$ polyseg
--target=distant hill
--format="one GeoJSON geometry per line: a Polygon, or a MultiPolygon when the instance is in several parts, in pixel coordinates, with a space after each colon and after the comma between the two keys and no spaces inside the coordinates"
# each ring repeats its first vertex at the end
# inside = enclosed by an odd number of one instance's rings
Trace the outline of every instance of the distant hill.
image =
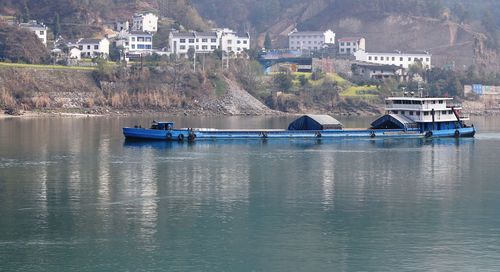
{"type": "Polygon", "coordinates": [[[500,21],[500,0],[478,0],[474,1],[460,0],[335,0],[310,0],[306,1],[292,0],[285,1],[277,0],[235,0],[231,1],[219,0],[191,0],[203,17],[214,21],[218,24],[253,32],[261,48],[266,31],[270,33],[275,47],[286,47],[287,33],[294,28],[301,30],[324,30],[330,28],[336,32],[338,36],[363,36],[367,38],[367,50],[374,51],[411,50],[426,50],[434,54],[434,64],[441,66],[450,66],[462,69],[474,64],[491,71],[498,70],[497,57],[498,40],[497,25],[500,21]]]}
{"type": "Polygon", "coordinates": [[[37,20],[43,22],[49,26],[54,26],[57,17],[59,17],[61,29],[61,33],[68,37],[83,36],[87,36],[101,32],[105,23],[111,23],[118,19],[130,19],[134,13],[151,11],[164,17],[170,18],[189,29],[204,29],[208,24],[201,18],[196,9],[189,5],[188,0],[47,0],[43,1],[39,0],[0,0],[0,14],[13,16],[20,20],[37,20]]]}

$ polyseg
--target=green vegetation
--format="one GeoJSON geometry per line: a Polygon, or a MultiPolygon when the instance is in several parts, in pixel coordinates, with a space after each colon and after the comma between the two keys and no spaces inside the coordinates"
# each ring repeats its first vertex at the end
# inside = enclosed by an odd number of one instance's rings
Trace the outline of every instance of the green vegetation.
{"type": "Polygon", "coordinates": [[[369,85],[366,85],[362,86],[351,86],[347,88],[347,89],[340,93],[340,96],[345,97],[355,97],[372,98],[376,97],[380,94],[378,90],[377,86],[369,85]]]}
{"type": "Polygon", "coordinates": [[[96,67],[87,67],[71,66],[55,65],[33,64],[11,63],[4,62],[0,62],[0,68],[27,68],[36,69],[57,70],[77,70],[88,71],[92,71],[96,69],[96,67]]]}
{"type": "Polygon", "coordinates": [[[220,97],[225,95],[228,89],[228,85],[226,82],[226,81],[219,77],[216,77],[214,81],[215,88],[215,92],[216,96],[220,97]]]}

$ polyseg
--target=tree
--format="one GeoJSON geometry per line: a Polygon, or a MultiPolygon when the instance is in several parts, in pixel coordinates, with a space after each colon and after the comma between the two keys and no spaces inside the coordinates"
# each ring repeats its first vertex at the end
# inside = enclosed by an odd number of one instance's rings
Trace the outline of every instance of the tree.
{"type": "Polygon", "coordinates": [[[269,34],[269,32],[267,32],[265,36],[264,45],[264,47],[266,50],[270,50],[272,47],[272,43],[271,38],[269,34]]]}
{"type": "Polygon", "coordinates": [[[53,28],[54,38],[57,39],[60,34],[61,29],[60,24],[60,20],[59,13],[56,13],[54,17],[53,28]]]}
{"type": "Polygon", "coordinates": [[[273,76],[273,81],[276,86],[279,90],[285,91],[289,91],[293,85],[293,77],[291,74],[287,73],[279,73],[273,76]]]}
{"type": "Polygon", "coordinates": [[[23,8],[22,17],[22,21],[25,23],[29,22],[30,18],[30,11],[28,5],[28,1],[26,1],[28,0],[24,1],[23,8]]]}

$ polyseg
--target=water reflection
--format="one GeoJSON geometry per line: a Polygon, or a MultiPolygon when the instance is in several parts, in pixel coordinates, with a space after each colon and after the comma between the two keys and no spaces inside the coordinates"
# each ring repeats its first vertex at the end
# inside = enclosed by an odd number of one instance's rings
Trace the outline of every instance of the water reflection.
{"type": "MultiPolygon", "coordinates": [[[[54,266],[62,264],[67,268],[84,267],[89,271],[112,270],[160,270],[166,267],[176,270],[220,271],[331,270],[410,270],[420,266],[426,270],[498,268],[500,246],[498,242],[500,215],[498,210],[500,191],[497,166],[499,150],[498,140],[493,137],[470,139],[352,139],[312,141],[308,140],[246,140],[185,143],[124,141],[120,128],[131,121],[127,119],[69,120],[4,122],[0,131],[0,216],[7,219],[0,221],[0,260],[2,270],[35,270],[27,264],[38,262],[54,266]],[[39,133],[39,137],[14,137],[21,131],[28,134],[39,133]]],[[[207,119],[194,121],[178,120],[192,126],[201,123],[216,126],[222,121],[207,119]]],[[[259,120],[251,119],[243,123],[249,127],[263,127],[259,120]]],[[[277,119],[271,125],[281,127],[287,120],[277,119]]]]}

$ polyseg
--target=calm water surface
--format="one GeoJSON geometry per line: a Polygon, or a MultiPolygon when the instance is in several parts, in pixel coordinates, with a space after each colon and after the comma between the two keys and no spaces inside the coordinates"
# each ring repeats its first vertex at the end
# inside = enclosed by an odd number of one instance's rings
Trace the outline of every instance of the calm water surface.
{"type": "MultiPolygon", "coordinates": [[[[197,142],[193,144],[124,142],[120,127],[138,124],[147,125],[153,118],[122,118],[96,118],[10,119],[0,120],[0,271],[409,271],[500,271],[500,120],[492,118],[475,118],[474,123],[481,131],[475,139],[393,140],[293,140],[197,142]]],[[[285,127],[292,118],[183,118],[174,119],[180,127],[285,127]]],[[[370,120],[342,120],[350,126],[365,127],[370,120]]]]}

